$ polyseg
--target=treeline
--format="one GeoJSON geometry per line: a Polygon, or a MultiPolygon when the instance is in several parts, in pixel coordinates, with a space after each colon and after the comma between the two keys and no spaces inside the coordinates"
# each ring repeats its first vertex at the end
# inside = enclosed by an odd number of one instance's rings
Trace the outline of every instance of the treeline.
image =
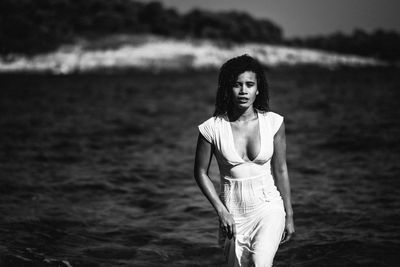
{"type": "Polygon", "coordinates": [[[180,38],[186,37],[207,38],[223,41],[229,43],[255,42],[315,48],[329,51],[375,57],[389,61],[398,62],[400,58],[400,33],[380,30],[370,33],[360,30],[356,30],[351,34],[336,33],[328,35],[296,39],[283,39],[282,28],[267,19],[256,19],[245,13],[239,12],[211,12],[203,10],[193,10],[185,14],[179,14],[173,9],[164,7],[158,2],[145,3],[128,0],[0,0],[0,54],[4,55],[14,53],[31,54],[53,50],[61,44],[73,42],[77,37],[91,38],[103,36],[109,34],[137,34],[150,33],[165,36],[180,38]]]}
{"type": "Polygon", "coordinates": [[[285,40],[285,44],[292,46],[314,48],[330,51],[333,51],[346,54],[354,54],[373,57],[388,61],[397,62],[400,60],[400,34],[394,31],[376,30],[370,33],[359,29],[355,29],[352,34],[344,34],[339,32],[328,35],[310,37],[308,38],[298,38],[285,40]]]}
{"type": "Polygon", "coordinates": [[[143,3],[125,0],[0,0],[0,54],[19,53],[27,54],[52,50],[61,44],[71,42],[77,37],[84,37],[89,38],[108,34],[121,33],[134,34],[149,33],[180,38],[188,36],[199,38],[209,38],[237,42],[255,41],[259,42],[282,43],[282,29],[268,20],[255,19],[246,13],[232,12],[215,13],[199,10],[194,10],[184,15],[178,14],[174,9],[164,8],[159,2],[143,3]]]}

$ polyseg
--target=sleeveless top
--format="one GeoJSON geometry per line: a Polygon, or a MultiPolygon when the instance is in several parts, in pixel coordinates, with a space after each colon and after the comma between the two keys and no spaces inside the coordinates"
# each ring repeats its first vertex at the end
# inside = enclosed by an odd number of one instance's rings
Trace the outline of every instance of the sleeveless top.
{"type": "Polygon", "coordinates": [[[218,164],[221,177],[242,178],[240,173],[252,173],[254,176],[265,173],[271,174],[271,163],[270,163],[273,153],[274,146],[273,144],[274,136],[280,127],[283,121],[283,117],[276,113],[270,111],[264,112],[257,110],[258,115],[260,142],[260,146],[259,154],[253,160],[249,161],[242,159],[236,150],[231,125],[227,116],[218,116],[210,118],[198,126],[198,128],[203,137],[215,147],[214,154],[218,164]]]}

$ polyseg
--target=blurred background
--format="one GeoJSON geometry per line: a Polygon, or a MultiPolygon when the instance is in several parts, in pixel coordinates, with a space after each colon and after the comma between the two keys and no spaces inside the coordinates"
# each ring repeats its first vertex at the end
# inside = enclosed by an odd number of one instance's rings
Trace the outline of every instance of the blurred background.
{"type": "MultiPolygon", "coordinates": [[[[217,243],[218,217],[193,180],[193,164],[198,125],[213,114],[219,66],[229,58],[246,53],[257,58],[265,67],[270,89],[271,109],[285,117],[287,136],[287,158],[291,181],[296,233],[292,241],[280,247],[273,266],[395,266],[399,263],[400,233],[400,197],[398,193],[400,169],[400,112],[398,102],[400,98],[400,23],[397,1],[356,0],[256,1],[198,1],[166,0],[157,2],[122,0],[1,0],[0,5],[0,214],[0,266],[222,266],[222,252],[217,243]]],[[[219,185],[218,169],[213,159],[210,174],[217,189],[219,185]]]]}

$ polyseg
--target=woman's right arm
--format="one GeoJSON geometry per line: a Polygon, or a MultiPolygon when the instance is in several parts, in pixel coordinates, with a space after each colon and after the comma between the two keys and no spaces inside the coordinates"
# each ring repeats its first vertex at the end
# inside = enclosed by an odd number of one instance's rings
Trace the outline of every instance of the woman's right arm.
{"type": "Polygon", "coordinates": [[[199,133],[196,150],[194,169],[194,176],[197,183],[203,193],[212,205],[218,214],[221,226],[226,232],[229,239],[236,235],[236,231],[233,218],[220,199],[210,178],[208,175],[208,172],[210,165],[214,148],[212,144],[210,143],[199,133]]]}

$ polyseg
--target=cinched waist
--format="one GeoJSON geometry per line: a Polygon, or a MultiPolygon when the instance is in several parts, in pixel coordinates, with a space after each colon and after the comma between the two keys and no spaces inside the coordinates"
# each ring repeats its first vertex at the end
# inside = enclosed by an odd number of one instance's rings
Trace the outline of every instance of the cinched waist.
{"type": "Polygon", "coordinates": [[[243,177],[236,178],[236,177],[225,176],[221,176],[221,179],[224,180],[235,181],[239,182],[248,180],[259,179],[263,177],[272,178],[272,175],[266,172],[255,176],[243,177]]]}
{"type": "Polygon", "coordinates": [[[221,178],[221,185],[220,198],[225,205],[232,214],[246,214],[255,211],[264,206],[266,202],[270,202],[276,198],[280,198],[280,194],[276,187],[272,176],[268,173],[264,173],[256,176],[235,178],[223,176],[221,178]]]}

